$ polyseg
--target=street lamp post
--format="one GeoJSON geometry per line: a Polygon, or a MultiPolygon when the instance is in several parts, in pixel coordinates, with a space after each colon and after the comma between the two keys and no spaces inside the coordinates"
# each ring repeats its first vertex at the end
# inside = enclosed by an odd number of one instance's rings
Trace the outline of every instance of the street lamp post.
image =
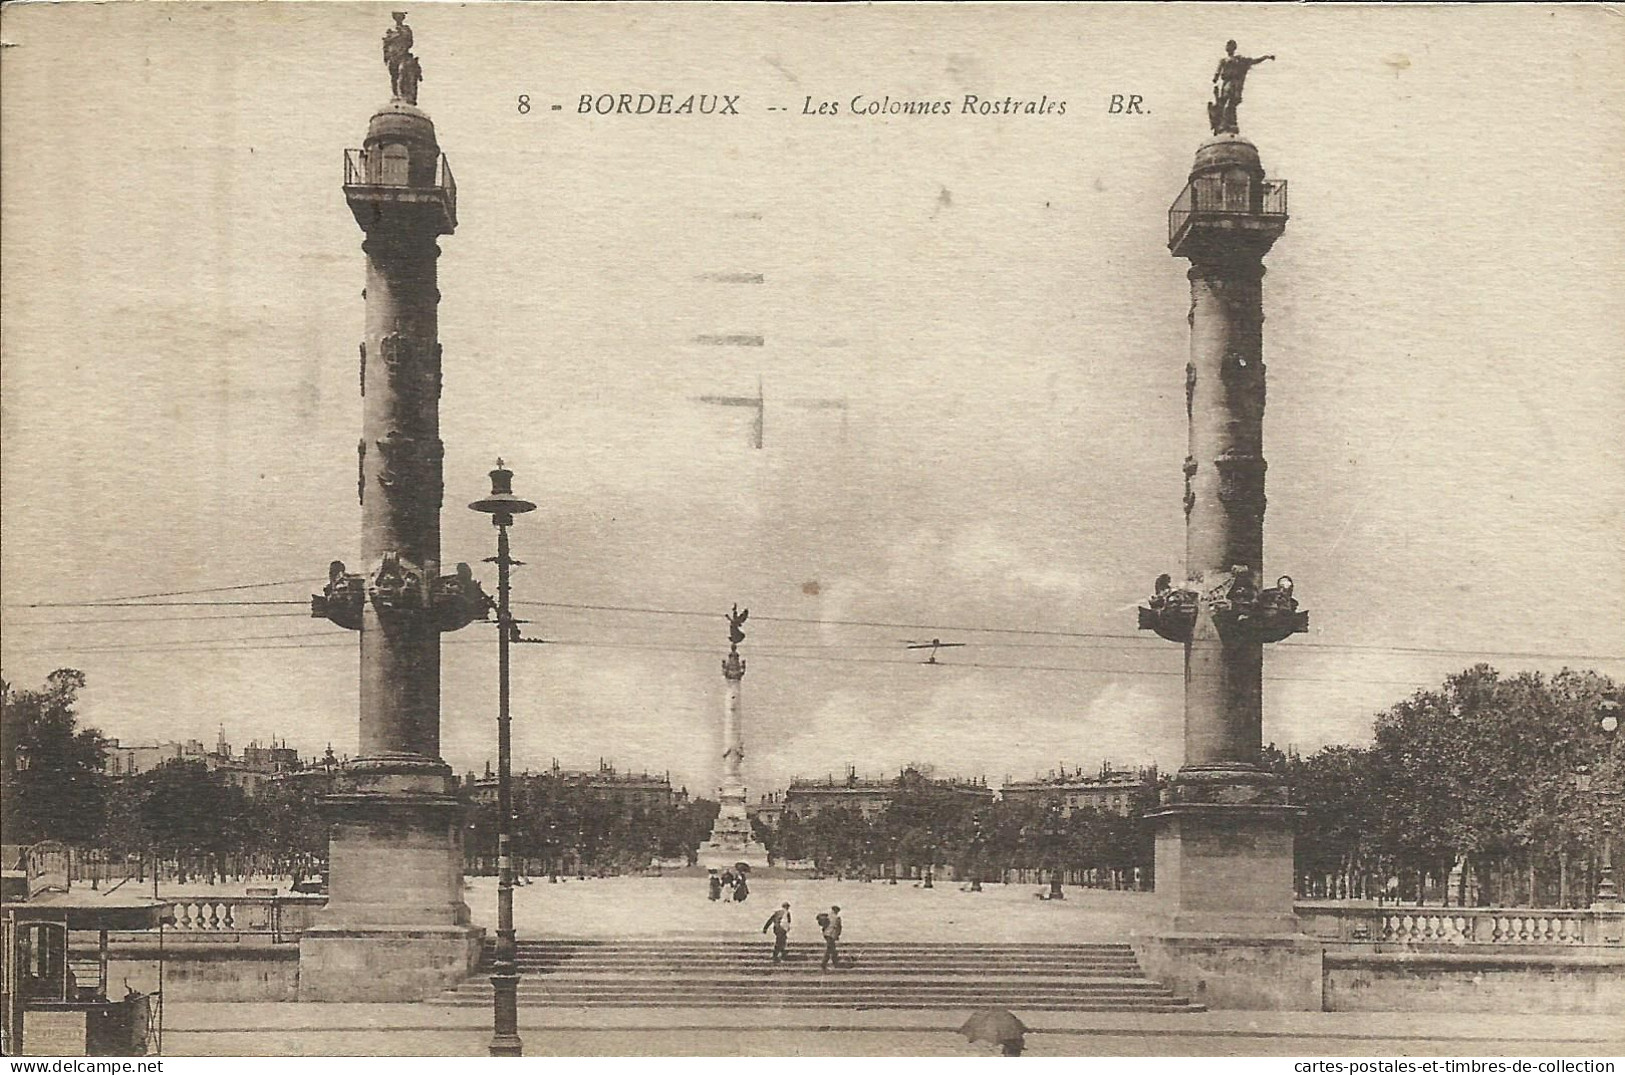
{"type": "MultiPolygon", "coordinates": [[[[1599,883],[1596,895],[1595,906],[1611,909],[1617,906],[1618,900],[1611,859],[1612,817],[1613,808],[1618,800],[1619,792],[1614,789],[1597,792],[1604,808],[1601,830],[1602,834],[1602,848],[1599,883]]],[[[1616,699],[1610,698],[1603,701],[1598,716],[1597,727],[1606,737],[1610,745],[1619,728],[1620,722],[1619,716],[1620,704],[1616,699]]],[[[1613,765],[1610,760],[1609,775],[1614,775],[1613,765]]],[[[1612,749],[1608,753],[1612,760],[1612,749]]]]}
{"type": "MultiPolygon", "coordinates": [[[[1582,765],[1573,778],[1576,789],[1583,795],[1589,796],[1602,812],[1600,827],[1601,843],[1598,884],[1591,905],[1593,909],[1613,910],[1618,904],[1618,894],[1614,878],[1611,857],[1612,829],[1612,810],[1620,794],[1617,790],[1594,787],[1589,766],[1582,765]]],[[[1611,748],[1612,739],[1619,729],[1619,701],[1606,698],[1599,710],[1596,727],[1605,737],[1611,748]]],[[[1611,757],[1613,752],[1609,748],[1606,752],[1611,757]]],[[[1609,773],[1614,772],[1610,761],[1609,773]]]]}
{"type": "Polygon", "coordinates": [[[498,458],[496,468],[490,472],[492,487],[490,497],[470,503],[470,509],[489,514],[498,530],[498,553],[487,561],[498,565],[499,701],[498,727],[499,745],[498,798],[498,917],[497,938],[490,981],[493,987],[493,1034],[488,1051],[491,1056],[521,1056],[524,1050],[517,1029],[517,969],[513,906],[514,879],[510,843],[512,804],[510,710],[510,643],[519,630],[510,613],[510,570],[521,562],[511,558],[508,531],[515,515],[533,511],[537,506],[512,494],[512,474],[498,458]]]}

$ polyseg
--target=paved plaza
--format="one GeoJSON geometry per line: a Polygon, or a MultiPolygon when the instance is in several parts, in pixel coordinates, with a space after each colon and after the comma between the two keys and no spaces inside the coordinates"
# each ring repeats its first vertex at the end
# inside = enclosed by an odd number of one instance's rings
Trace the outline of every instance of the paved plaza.
{"type": "MultiPolygon", "coordinates": [[[[1599,1057],[1625,1054],[1625,1034],[1615,1016],[1493,1016],[1474,1014],[1213,1012],[1181,1015],[1045,1014],[1022,1015],[1033,1031],[1027,1039],[1030,1056],[1496,1056],[1503,1055],[1599,1057]]],[[[529,1009],[519,1012],[528,1055],[955,1056],[991,1055],[985,1046],[969,1044],[955,1031],[965,1015],[945,1012],[874,1012],[529,1009]]],[[[165,1037],[168,1055],[264,1055],[269,1032],[284,1055],[483,1055],[490,1036],[489,1013],[421,1004],[189,1004],[173,1004],[165,1037]]]]}
{"type": "MultiPolygon", "coordinates": [[[[726,933],[760,940],[763,919],[786,899],[806,917],[792,932],[792,944],[816,945],[812,916],[832,904],[841,905],[847,941],[1028,942],[1125,940],[1151,907],[1152,894],[1068,888],[1063,902],[1036,899],[1044,885],[988,883],[979,894],[947,880],[927,890],[910,883],[761,878],[744,905],[708,902],[703,876],[533,881],[515,891],[516,924],[521,938],[715,937],[726,933]]],[[[1216,1011],[1182,1014],[1018,1012],[1035,1032],[1028,1037],[1029,1056],[1198,1056],[1613,1056],[1625,1054],[1625,1032],[1615,1016],[1501,1015],[1474,1013],[1332,1013],[1216,1011]]],[[[538,1008],[521,1006],[520,1023],[528,1055],[975,1056],[989,1052],[955,1033],[968,1012],[895,1010],[538,1008]]],[[[269,1030],[281,1055],[483,1055],[490,1033],[488,1011],[432,1004],[271,1004],[174,1002],[168,1006],[165,1051],[171,1055],[264,1055],[269,1030]]],[[[478,925],[494,923],[495,879],[471,878],[465,894],[478,925]]]]}
{"type": "MultiPolygon", "coordinates": [[[[740,933],[759,936],[766,917],[785,901],[792,903],[792,943],[820,944],[814,915],[840,905],[846,941],[1020,942],[1125,940],[1151,907],[1152,894],[1068,888],[1064,901],[1052,902],[1036,898],[1048,885],[986,883],[980,893],[963,891],[967,883],[939,882],[927,890],[914,881],[897,883],[763,878],[752,883],[746,903],[708,902],[704,876],[654,878],[627,877],[549,882],[538,878],[515,890],[515,926],[521,938],[619,938],[653,935],[740,933]]],[[[464,894],[477,925],[495,928],[495,878],[470,878],[464,894]]]]}

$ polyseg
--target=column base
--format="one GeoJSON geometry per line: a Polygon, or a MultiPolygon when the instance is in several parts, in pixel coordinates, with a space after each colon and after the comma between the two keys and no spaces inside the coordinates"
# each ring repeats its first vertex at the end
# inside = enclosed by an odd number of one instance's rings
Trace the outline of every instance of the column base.
{"type": "Polygon", "coordinates": [[[1156,931],[1132,936],[1134,951],[1145,974],[1182,996],[1213,1009],[1268,1011],[1323,1011],[1323,947],[1319,941],[1297,934],[1240,934],[1156,931]]]}
{"type": "Polygon", "coordinates": [[[1277,935],[1298,933],[1294,909],[1294,829],[1303,808],[1265,801],[1190,802],[1176,800],[1146,814],[1156,822],[1155,853],[1156,914],[1161,926],[1170,932],[1198,931],[1231,934],[1277,935]]]}
{"type": "Polygon", "coordinates": [[[1146,973],[1189,999],[1215,1009],[1317,1011],[1323,1007],[1322,944],[1299,933],[1294,910],[1294,826],[1304,810],[1284,804],[1285,792],[1277,779],[1255,771],[1214,769],[1182,772],[1172,790],[1171,801],[1147,815],[1157,822],[1155,853],[1156,924],[1133,938],[1136,953],[1146,973]]]}
{"type": "Polygon", "coordinates": [[[351,773],[348,789],[324,798],[322,807],[332,826],[329,848],[328,903],[318,920],[320,925],[340,927],[444,927],[469,925],[471,915],[463,897],[462,803],[447,794],[449,770],[441,763],[392,759],[351,773]]]}
{"type": "Polygon", "coordinates": [[[707,868],[727,868],[740,861],[759,868],[768,864],[767,848],[756,840],[742,789],[725,784],[721,792],[720,810],[708,839],[698,850],[697,864],[707,868]]]}
{"type": "Polygon", "coordinates": [[[309,1002],[412,1002],[428,999],[461,983],[477,970],[485,931],[471,926],[426,927],[367,927],[315,926],[304,931],[300,940],[298,1000],[309,1002]]]}

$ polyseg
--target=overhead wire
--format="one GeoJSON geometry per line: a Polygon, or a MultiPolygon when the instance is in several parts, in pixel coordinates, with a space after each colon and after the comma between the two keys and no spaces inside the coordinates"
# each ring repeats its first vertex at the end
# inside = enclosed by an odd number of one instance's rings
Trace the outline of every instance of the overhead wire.
{"type": "MultiPolygon", "coordinates": [[[[1052,643],[998,642],[979,638],[966,644],[988,648],[1033,649],[1101,649],[1117,647],[1098,643],[1156,643],[1161,640],[1142,633],[1073,631],[1049,628],[1027,628],[790,616],[758,613],[755,621],[811,626],[1069,639],[1075,641],[1052,643]]],[[[307,606],[306,599],[243,599],[176,601],[167,598],[320,582],[320,578],[309,577],[186,590],[166,591],[89,601],[28,603],[6,606],[15,609],[111,608],[154,609],[169,608],[307,606]]],[[[1459,657],[1500,657],[1562,661],[1625,661],[1625,655],[1552,653],[1543,651],[1436,647],[1295,640],[1272,653],[1314,650],[1459,657]]],[[[719,613],[645,605],[598,604],[520,599],[514,605],[576,612],[716,619],[719,613]]],[[[10,627],[86,624],[104,626],[134,623],[246,618],[251,619],[301,615],[290,611],[264,614],[181,615],[173,617],[131,617],[123,619],[43,621],[13,620],[10,627]]],[[[865,648],[872,643],[818,643],[819,648],[865,648]]]]}

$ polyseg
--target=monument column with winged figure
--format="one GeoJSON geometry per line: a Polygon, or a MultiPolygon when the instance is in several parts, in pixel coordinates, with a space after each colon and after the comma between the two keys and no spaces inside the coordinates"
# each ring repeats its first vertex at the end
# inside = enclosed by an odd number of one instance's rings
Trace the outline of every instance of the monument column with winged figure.
{"type": "Polygon", "coordinates": [[[746,787],[743,775],[744,746],[743,733],[742,683],[747,664],[739,653],[739,646],[745,639],[743,627],[749,616],[749,609],[741,610],[736,603],[728,615],[730,650],[721,665],[726,684],[724,699],[722,771],[719,792],[720,810],[709,839],[700,849],[700,864],[708,866],[731,866],[741,861],[754,866],[766,864],[766,850],[754,837],[748,812],[746,787]]]}

